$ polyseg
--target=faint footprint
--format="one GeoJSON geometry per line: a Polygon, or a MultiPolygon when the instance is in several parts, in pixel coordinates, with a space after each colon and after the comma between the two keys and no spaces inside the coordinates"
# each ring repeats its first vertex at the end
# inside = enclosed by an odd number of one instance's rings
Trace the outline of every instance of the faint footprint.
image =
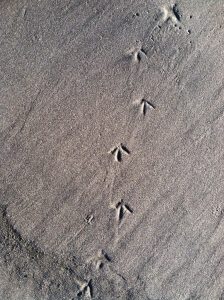
{"type": "Polygon", "coordinates": [[[116,218],[118,223],[120,224],[122,223],[124,219],[127,214],[132,214],[133,212],[133,211],[128,204],[124,203],[123,199],[121,199],[116,205],[112,205],[113,208],[116,209],[116,218]]]}
{"type": "Polygon", "coordinates": [[[79,292],[77,293],[77,297],[82,297],[82,296],[86,297],[90,299],[92,299],[93,294],[92,287],[92,281],[91,279],[87,282],[86,282],[81,285],[80,286],[79,292]]]}
{"type": "Polygon", "coordinates": [[[138,45],[135,47],[133,47],[129,52],[128,50],[128,54],[132,56],[134,62],[136,63],[140,63],[143,59],[147,59],[147,53],[146,51],[138,41],[138,45]]]}
{"type": "Polygon", "coordinates": [[[90,262],[94,264],[97,270],[102,268],[106,262],[111,262],[111,259],[107,253],[103,250],[99,250],[96,256],[91,257],[87,262],[90,262]]]}
{"type": "Polygon", "coordinates": [[[115,158],[115,161],[120,162],[122,161],[122,158],[123,154],[129,155],[130,153],[130,152],[126,146],[124,146],[121,142],[121,144],[112,149],[109,153],[113,154],[115,158]]]}
{"type": "Polygon", "coordinates": [[[25,17],[27,13],[27,8],[25,7],[23,8],[21,13],[23,18],[25,18],[25,17]]]}

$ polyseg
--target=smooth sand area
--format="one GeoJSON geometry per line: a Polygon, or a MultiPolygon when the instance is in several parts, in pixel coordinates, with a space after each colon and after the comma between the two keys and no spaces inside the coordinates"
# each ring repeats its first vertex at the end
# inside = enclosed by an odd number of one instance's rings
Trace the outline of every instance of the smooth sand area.
{"type": "Polygon", "coordinates": [[[224,0],[182,0],[174,2],[161,0],[0,0],[0,300],[116,300],[224,300],[224,78],[224,0]]]}

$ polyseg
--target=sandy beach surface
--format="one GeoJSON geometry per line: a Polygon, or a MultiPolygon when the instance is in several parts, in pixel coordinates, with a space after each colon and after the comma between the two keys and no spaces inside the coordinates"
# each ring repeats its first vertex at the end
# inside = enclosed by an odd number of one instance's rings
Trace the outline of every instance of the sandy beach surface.
{"type": "Polygon", "coordinates": [[[224,62],[224,0],[181,0],[174,2],[162,0],[0,0],[0,300],[180,300],[224,300],[224,62]]]}

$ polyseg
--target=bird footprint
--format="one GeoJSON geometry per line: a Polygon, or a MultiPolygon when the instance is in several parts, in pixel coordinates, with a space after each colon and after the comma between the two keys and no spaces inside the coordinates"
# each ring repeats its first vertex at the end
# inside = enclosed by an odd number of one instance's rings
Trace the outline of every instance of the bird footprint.
{"type": "Polygon", "coordinates": [[[124,219],[126,215],[127,217],[127,214],[132,214],[133,212],[133,211],[128,204],[124,203],[123,199],[121,199],[117,204],[112,207],[115,209],[116,209],[116,216],[117,222],[120,224],[124,219]]]}
{"type": "Polygon", "coordinates": [[[144,99],[142,99],[141,102],[141,110],[143,115],[145,116],[148,110],[153,109],[155,109],[155,106],[148,101],[144,99]]]}
{"type": "Polygon", "coordinates": [[[82,296],[86,297],[90,299],[92,299],[92,281],[91,279],[87,282],[83,283],[80,287],[80,289],[78,293],[77,294],[78,297],[82,297],[82,296]]]}
{"type": "Polygon", "coordinates": [[[166,6],[162,7],[163,18],[164,22],[168,22],[166,21],[170,20],[174,23],[176,24],[181,21],[181,15],[177,6],[177,4],[176,4],[172,6],[166,6]]]}
{"type": "Polygon", "coordinates": [[[110,151],[110,153],[114,155],[115,159],[115,161],[120,162],[122,161],[122,158],[123,154],[129,155],[130,153],[130,152],[126,146],[124,146],[121,142],[121,144],[117,146],[110,151]]]}
{"type": "Polygon", "coordinates": [[[142,46],[138,45],[138,46],[131,49],[128,53],[128,54],[132,56],[134,62],[136,63],[140,63],[143,59],[147,59],[147,53],[142,46]]]}
{"type": "Polygon", "coordinates": [[[104,250],[100,250],[97,254],[97,255],[92,257],[87,261],[93,263],[95,265],[96,269],[101,269],[104,265],[104,263],[109,262],[111,262],[111,258],[110,257],[104,250]]]}

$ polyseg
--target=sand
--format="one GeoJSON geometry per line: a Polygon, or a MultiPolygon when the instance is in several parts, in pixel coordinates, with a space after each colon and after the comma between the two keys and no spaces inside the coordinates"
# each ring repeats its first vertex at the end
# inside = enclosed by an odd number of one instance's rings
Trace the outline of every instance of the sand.
{"type": "Polygon", "coordinates": [[[0,0],[0,237],[0,300],[70,300],[81,299],[112,300],[116,299],[151,300],[224,300],[224,166],[224,51],[224,2],[220,0],[182,0],[175,2],[157,0],[62,0],[0,0]]]}

